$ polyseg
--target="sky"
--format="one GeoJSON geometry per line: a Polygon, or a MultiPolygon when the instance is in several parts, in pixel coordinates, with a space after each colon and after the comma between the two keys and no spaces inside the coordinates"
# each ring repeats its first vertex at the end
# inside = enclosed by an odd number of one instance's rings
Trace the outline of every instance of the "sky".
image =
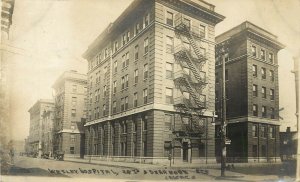
{"type": "MultiPolygon", "coordinates": [[[[82,73],[87,73],[87,62],[82,57],[82,55],[89,45],[106,27],[109,23],[114,21],[125,9],[133,0],[21,0],[15,0],[15,8],[8,46],[14,48],[18,54],[13,55],[11,59],[13,78],[12,76],[11,89],[12,101],[11,105],[13,130],[12,135],[14,139],[21,140],[28,136],[29,132],[29,122],[30,122],[28,110],[38,99],[47,99],[52,98],[52,85],[57,78],[66,70],[76,70],[82,73]]],[[[227,30],[247,20],[269,31],[278,36],[278,40],[287,47],[279,52],[279,80],[280,108],[284,108],[279,115],[285,119],[280,121],[282,124],[282,131],[287,126],[295,127],[295,95],[294,76],[291,72],[293,69],[293,56],[299,56],[300,28],[299,14],[300,6],[300,0],[208,0],[206,1],[216,6],[215,11],[225,16],[225,20],[216,26],[216,36],[227,30]]]]}

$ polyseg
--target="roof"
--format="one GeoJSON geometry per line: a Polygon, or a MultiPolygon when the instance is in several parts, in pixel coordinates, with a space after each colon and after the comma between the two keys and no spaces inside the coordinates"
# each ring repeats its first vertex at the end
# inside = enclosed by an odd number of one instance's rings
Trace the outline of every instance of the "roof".
{"type": "Polygon", "coordinates": [[[65,71],[64,73],[60,75],[53,85],[52,87],[55,88],[61,83],[66,80],[69,79],[77,80],[79,81],[83,81],[87,82],[87,76],[86,74],[78,73],[77,71],[73,70],[68,70],[70,71],[65,71]]]}
{"type": "Polygon", "coordinates": [[[283,44],[278,41],[278,37],[277,36],[262,28],[248,21],[245,21],[239,25],[217,36],[216,37],[216,42],[217,44],[225,41],[228,40],[234,36],[239,35],[244,32],[248,32],[256,36],[264,39],[270,42],[276,46],[277,46],[278,49],[281,49],[285,47],[283,44]]]}
{"type": "Polygon", "coordinates": [[[35,107],[36,107],[41,104],[43,103],[48,104],[53,104],[54,106],[54,100],[50,99],[40,99],[37,101],[36,102],[28,111],[28,112],[32,112],[30,111],[35,107]]]}

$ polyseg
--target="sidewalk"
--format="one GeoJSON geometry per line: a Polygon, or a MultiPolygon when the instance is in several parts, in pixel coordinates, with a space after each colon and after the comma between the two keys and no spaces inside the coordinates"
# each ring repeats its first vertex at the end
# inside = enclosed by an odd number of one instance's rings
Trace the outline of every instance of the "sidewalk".
{"type": "MultiPolygon", "coordinates": [[[[248,175],[230,171],[226,171],[226,177],[222,178],[221,176],[220,178],[220,164],[214,164],[184,163],[172,164],[171,168],[169,165],[163,164],[147,164],[141,163],[119,162],[111,161],[93,160],[89,161],[88,159],[68,158],[66,158],[65,161],[94,164],[103,165],[111,167],[121,168],[142,169],[151,169],[155,168],[157,169],[161,168],[170,169],[182,168],[186,169],[190,171],[196,172],[195,168],[196,169],[202,170],[208,174],[202,174],[205,175],[209,176],[213,179],[211,180],[226,181],[278,181],[280,180],[278,176],[276,175],[248,175]]],[[[286,176],[280,179],[284,181],[286,182],[289,181],[293,181],[295,180],[291,178],[286,176]]],[[[236,166],[245,165],[254,165],[252,164],[247,163],[243,164],[239,164],[236,166]]]]}

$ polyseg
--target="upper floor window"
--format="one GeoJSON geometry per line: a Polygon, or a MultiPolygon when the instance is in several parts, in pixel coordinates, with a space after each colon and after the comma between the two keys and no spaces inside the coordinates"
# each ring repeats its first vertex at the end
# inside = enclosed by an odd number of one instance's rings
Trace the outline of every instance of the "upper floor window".
{"type": "Polygon", "coordinates": [[[114,71],[116,74],[117,70],[117,61],[115,61],[114,64],[114,71]]]}
{"type": "Polygon", "coordinates": [[[166,78],[171,79],[173,79],[173,64],[172,63],[168,63],[167,61],[166,66],[166,78]]]}
{"type": "Polygon", "coordinates": [[[113,104],[113,113],[116,113],[116,109],[117,105],[116,107],[116,101],[114,101],[113,104]]]}
{"type": "Polygon", "coordinates": [[[125,77],[124,75],[121,79],[121,86],[122,90],[125,89],[125,77]]]}
{"type": "Polygon", "coordinates": [[[271,81],[274,81],[274,71],[272,70],[270,70],[269,73],[271,81]]]}
{"type": "Polygon", "coordinates": [[[71,112],[71,116],[74,117],[76,116],[76,109],[72,109],[71,112]]]}
{"type": "Polygon", "coordinates": [[[122,39],[122,45],[124,46],[126,42],[126,34],[123,34],[122,39]]]}
{"type": "Polygon", "coordinates": [[[262,60],[265,60],[265,50],[261,49],[261,55],[260,55],[262,60]]]}
{"type": "Polygon", "coordinates": [[[253,96],[257,96],[258,95],[257,90],[257,85],[253,84],[253,96]]]}
{"type": "Polygon", "coordinates": [[[148,36],[145,40],[144,38],[144,54],[148,53],[148,47],[149,43],[148,36]]]}
{"type": "Polygon", "coordinates": [[[135,35],[137,35],[140,31],[140,23],[136,23],[135,30],[135,35]]]}
{"type": "Polygon", "coordinates": [[[266,138],[267,136],[267,126],[266,125],[262,125],[261,128],[261,137],[262,137],[266,138]]]}
{"type": "Polygon", "coordinates": [[[134,82],[135,84],[138,83],[138,70],[137,68],[134,72],[134,82]]]}
{"type": "Polygon", "coordinates": [[[184,25],[190,30],[191,26],[191,21],[188,19],[184,18],[183,21],[184,25]]]}
{"type": "Polygon", "coordinates": [[[115,41],[114,46],[114,51],[116,52],[118,49],[118,43],[119,42],[115,41]]]}
{"type": "Polygon", "coordinates": [[[131,41],[130,40],[130,31],[127,31],[127,35],[126,33],[127,37],[125,38],[127,38],[127,42],[131,41]]]}
{"type": "Polygon", "coordinates": [[[149,90],[145,89],[144,88],[143,93],[144,104],[147,104],[148,100],[148,91],[149,90]]]}
{"type": "Polygon", "coordinates": [[[253,109],[253,114],[254,116],[258,116],[257,104],[253,104],[253,108],[252,111],[253,109]]]}
{"type": "Polygon", "coordinates": [[[128,75],[125,75],[125,88],[128,88],[129,84],[128,81],[129,83],[129,79],[128,75]]]}
{"type": "Polygon", "coordinates": [[[106,48],[105,51],[105,55],[104,55],[106,59],[109,55],[108,48],[106,48]]]}
{"type": "Polygon", "coordinates": [[[139,46],[137,44],[135,47],[135,52],[134,59],[137,60],[139,59],[139,46]]]}
{"type": "Polygon", "coordinates": [[[107,105],[103,104],[103,116],[107,115],[106,114],[106,106],[107,105]]]}
{"type": "Polygon", "coordinates": [[[166,19],[166,24],[171,25],[169,26],[173,26],[173,13],[169,12],[167,12],[166,19]]]}
{"type": "Polygon", "coordinates": [[[121,111],[124,111],[125,107],[124,98],[121,98],[121,111]]]}
{"type": "Polygon", "coordinates": [[[115,80],[113,83],[113,92],[115,95],[117,88],[117,82],[115,80]]]}
{"type": "Polygon", "coordinates": [[[266,69],[265,68],[261,68],[261,71],[262,79],[266,79],[266,69]]]}
{"type": "Polygon", "coordinates": [[[274,126],[270,126],[269,129],[269,134],[270,138],[275,138],[275,127],[274,126]]]}
{"type": "Polygon", "coordinates": [[[273,100],[274,100],[274,89],[270,89],[270,99],[273,100]]]}
{"type": "Polygon", "coordinates": [[[144,75],[143,73],[144,76],[144,79],[147,79],[148,77],[148,64],[145,64],[143,70],[144,75]]]}
{"type": "Polygon", "coordinates": [[[200,25],[199,34],[200,32],[200,37],[205,38],[206,36],[206,26],[202,25],[200,25]]]}
{"type": "Polygon", "coordinates": [[[225,80],[228,81],[229,80],[228,69],[226,69],[225,72],[225,80]]]}
{"type": "Polygon", "coordinates": [[[105,85],[103,88],[103,97],[107,96],[106,95],[107,90],[107,86],[105,85]]]}
{"type": "Polygon", "coordinates": [[[275,119],[275,109],[274,108],[270,108],[271,112],[270,113],[271,119],[275,119]]]}
{"type": "Polygon", "coordinates": [[[126,96],[125,99],[125,110],[129,109],[128,108],[128,96],[126,96]]]}
{"type": "Polygon", "coordinates": [[[135,94],[134,92],[133,102],[133,106],[136,107],[137,107],[138,102],[137,104],[138,100],[138,96],[137,91],[135,94]]]}
{"type": "Polygon", "coordinates": [[[73,93],[77,92],[77,85],[72,85],[72,92],[75,92],[73,93]]]}
{"type": "Polygon", "coordinates": [[[261,89],[262,93],[262,98],[266,98],[266,87],[262,87],[262,91],[261,89]]]}
{"type": "Polygon", "coordinates": [[[169,114],[165,114],[165,126],[164,130],[168,131],[171,130],[172,130],[173,119],[173,115],[169,114]]]}
{"type": "Polygon", "coordinates": [[[273,53],[269,53],[269,61],[272,63],[274,63],[274,58],[273,53]]]}
{"type": "Polygon", "coordinates": [[[263,118],[267,117],[267,113],[266,106],[262,106],[262,117],[265,117],[263,118]]]}
{"type": "Polygon", "coordinates": [[[77,103],[77,97],[72,97],[72,106],[75,107],[77,103]]]}
{"type": "Polygon", "coordinates": [[[252,68],[253,76],[257,77],[257,65],[252,65],[252,68]]]}
{"type": "Polygon", "coordinates": [[[257,47],[253,45],[252,44],[251,49],[252,56],[256,57],[257,55],[256,48],[257,47]]]}

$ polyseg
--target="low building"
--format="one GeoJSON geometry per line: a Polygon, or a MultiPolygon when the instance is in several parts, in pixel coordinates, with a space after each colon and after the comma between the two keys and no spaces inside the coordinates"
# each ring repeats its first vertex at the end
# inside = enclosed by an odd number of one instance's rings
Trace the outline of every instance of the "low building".
{"type": "Polygon", "coordinates": [[[28,112],[30,113],[30,125],[28,141],[29,145],[29,153],[36,156],[37,154],[40,158],[42,154],[42,148],[43,124],[43,117],[44,111],[48,110],[54,107],[54,103],[53,100],[50,100],[40,99],[30,108],[28,112]]]}
{"type": "Polygon", "coordinates": [[[297,147],[298,137],[297,131],[291,131],[290,127],[287,127],[286,131],[285,132],[281,132],[279,133],[280,137],[280,156],[282,160],[283,161],[287,160],[296,159],[297,151],[297,147]]]}

